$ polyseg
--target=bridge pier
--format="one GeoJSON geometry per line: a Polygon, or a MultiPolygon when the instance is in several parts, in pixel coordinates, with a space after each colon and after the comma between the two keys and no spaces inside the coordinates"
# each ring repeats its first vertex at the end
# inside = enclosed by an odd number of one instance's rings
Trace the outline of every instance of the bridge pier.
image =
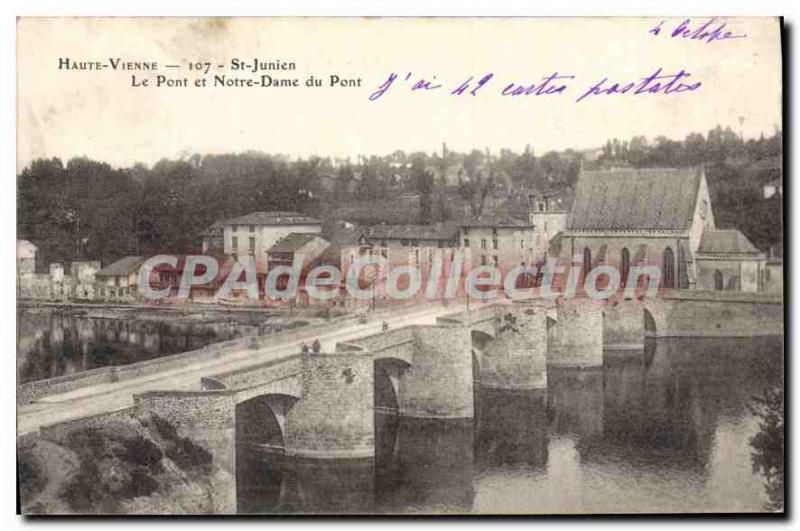
{"type": "Polygon", "coordinates": [[[644,303],[638,300],[621,300],[609,302],[603,310],[603,334],[604,348],[611,350],[640,350],[644,348],[645,329],[644,320],[644,303]]]}
{"type": "Polygon", "coordinates": [[[373,360],[371,354],[358,349],[344,352],[307,354],[302,355],[302,398],[286,413],[284,438],[286,454],[298,457],[332,459],[373,457],[374,453],[374,417],[373,360]]]}
{"type": "Polygon", "coordinates": [[[557,306],[557,323],[550,329],[547,364],[564,367],[590,367],[603,366],[603,311],[589,299],[560,300],[557,306]]]}
{"type": "Polygon", "coordinates": [[[398,409],[401,416],[421,418],[472,418],[474,414],[472,359],[472,341],[469,327],[461,325],[449,326],[413,326],[413,364],[399,375],[398,409]]]}
{"type": "Polygon", "coordinates": [[[480,386],[499,389],[547,389],[547,309],[542,306],[525,305],[525,307],[500,308],[496,335],[481,348],[475,345],[479,353],[480,375],[480,386]]]}

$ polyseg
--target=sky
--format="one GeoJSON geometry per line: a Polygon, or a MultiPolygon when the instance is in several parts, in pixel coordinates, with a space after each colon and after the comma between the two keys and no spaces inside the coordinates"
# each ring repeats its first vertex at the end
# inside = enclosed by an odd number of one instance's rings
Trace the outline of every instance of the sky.
{"type": "MultiPolygon", "coordinates": [[[[721,123],[748,138],[770,133],[781,124],[781,62],[779,22],[771,17],[716,20],[708,29],[726,23],[724,30],[743,37],[710,42],[670,36],[682,19],[641,18],[459,19],[258,19],[99,18],[91,19],[22,19],[18,20],[18,161],[19,170],[36,158],[85,156],[121,167],[196,153],[207,154],[255,150],[271,153],[349,157],[405,151],[440,151],[443,141],[453,151],[508,148],[520,152],[529,144],[538,155],[552,149],[600,147],[608,138],[628,139],[635,135],[681,139],[691,132],[704,132],[721,123]],[[576,102],[580,95],[606,77],[603,87],[640,81],[660,68],[663,75],[685,71],[684,83],[701,83],[695,90],[666,94],[627,94],[593,95],[576,102]],[[158,63],[158,72],[59,70],[61,60],[109,62],[109,58],[158,63]],[[205,77],[211,86],[215,74],[260,81],[260,74],[299,79],[300,87],[195,87],[195,80],[205,77]],[[503,96],[503,89],[510,84],[530,86],[555,73],[567,77],[564,91],[547,95],[503,96]],[[254,73],[231,70],[233,59],[250,64],[255,60],[296,62],[296,71],[254,73]],[[153,87],[157,74],[188,81],[188,87],[153,87]],[[332,74],[361,82],[355,87],[327,87],[332,74]],[[372,101],[369,97],[394,72],[399,77],[382,96],[372,101]],[[187,70],[190,61],[212,64],[208,76],[187,70]],[[493,76],[473,97],[469,92],[487,72],[493,76]],[[302,86],[311,74],[324,82],[322,88],[302,86]],[[420,78],[441,88],[410,90],[420,78]],[[472,76],[471,87],[458,96],[450,93],[472,76]],[[149,81],[150,86],[132,86],[132,75],[149,81]]],[[[691,19],[690,31],[708,19],[691,19]]]]}

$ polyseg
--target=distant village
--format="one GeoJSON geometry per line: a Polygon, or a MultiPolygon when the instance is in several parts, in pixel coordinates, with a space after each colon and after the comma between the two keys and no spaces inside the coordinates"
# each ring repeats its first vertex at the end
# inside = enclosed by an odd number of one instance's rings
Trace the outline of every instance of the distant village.
{"type": "MultiPolygon", "coordinates": [[[[661,288],[783,293],[782,259],[771,249],[758,249],[738,228],[718,228],[704,167],[699,165],[679,168],[580,168],[575,185],[519,190],[507,185],[504,196],[484,192],[476,204],[448,205],[459,210],[450,220],[413,224],[392,222],[392,209],[402,208],[408,196],[392,198],[382,221],[378,202],[363,203],[369,214],[350,208],[351,219],[337,219],[333,224],[300,212],[279,210],[259,211],[216,221],[202,230],[197,246],[222,264],[216,278],[206,285],[193,288],[190,299],[199,303],[243,305],[245,299],[216,300],[214,296],[238,257],[253,256],[262,297],[264,281],[274,267],[300,262],[304,273],[319,265],[330,265],[346,272],[357,257],[380,255],[392,267],[411,264],[426,272],[434,261],[452,262],[455,250],[462,250],[471,265],[492,265],[505,269],[517,265],[542,267],[550,257],[564,259],[586,272],[602,264],[618,267],[623,287],[632,265],[654,265],[662,269],[661,288]]],[[[132,303],[142,301],[137,289],[139,269],[148,256],[130,255],[105,264],[98,260],[74,260],[70,263],[48,263],[46,271],[37,270],[37,242],[17,240],[18,298],[45,301],[132,303]]],[[[163,266],[155,270],[150,282],[177,290],[186,256],[180,254],[177,267],[163,266]]],[[[436,181],[458,183],[463,177],[457,168],[433,166],[427,169],[436,181]]],[[[780,177],[763,184],[763,200],[783,196],[780,177]]],[[[290,303],[300,307],[315,304],[302,292],[290,303]]],[[[340,296],[325,304],[347,306],[351,304],[343,288],[340,296]]],[[[321,186],[337,186],[321,178],[321,186]]],[[[591,160],[591,152],[583,160],[591,160]]]]}

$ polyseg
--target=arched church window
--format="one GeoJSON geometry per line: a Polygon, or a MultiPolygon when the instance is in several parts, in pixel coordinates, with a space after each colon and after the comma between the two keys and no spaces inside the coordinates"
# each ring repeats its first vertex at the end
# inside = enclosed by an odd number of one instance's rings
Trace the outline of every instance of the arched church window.
{"type": "Polygon", "coordinates": [[[620,283],[621,287],[626,287],[630,269],[630,254],[628,249],[624,247],[621,252],[620,279],[620,283]]]}
{"type": "Polygon", "coordinates": [[[662,270],[663,280],[662,284],[665,289],[673,289],[675,286],[675,272],[674,255],[671,248],[667,247],[663,253],[662,270]]]}

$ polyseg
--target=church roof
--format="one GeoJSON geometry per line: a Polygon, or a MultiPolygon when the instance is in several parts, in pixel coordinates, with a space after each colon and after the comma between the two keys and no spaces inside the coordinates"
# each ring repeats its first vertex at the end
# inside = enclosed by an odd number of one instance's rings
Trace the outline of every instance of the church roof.
{"type": "Polygon", "coordinates": [[[754,246],[740,231],[734,229],[718,230],[707,230],[703,232],[698,250],[698,254],[761,254],[761,251],[754,246]]]}
{"type": "Polygon", "coordinates": [[[569,229],[577,230],[686,230],[691,224],[702,174],[701,168],[642,169],[633,168],[581,172],[576,192],[569,229]]]}

